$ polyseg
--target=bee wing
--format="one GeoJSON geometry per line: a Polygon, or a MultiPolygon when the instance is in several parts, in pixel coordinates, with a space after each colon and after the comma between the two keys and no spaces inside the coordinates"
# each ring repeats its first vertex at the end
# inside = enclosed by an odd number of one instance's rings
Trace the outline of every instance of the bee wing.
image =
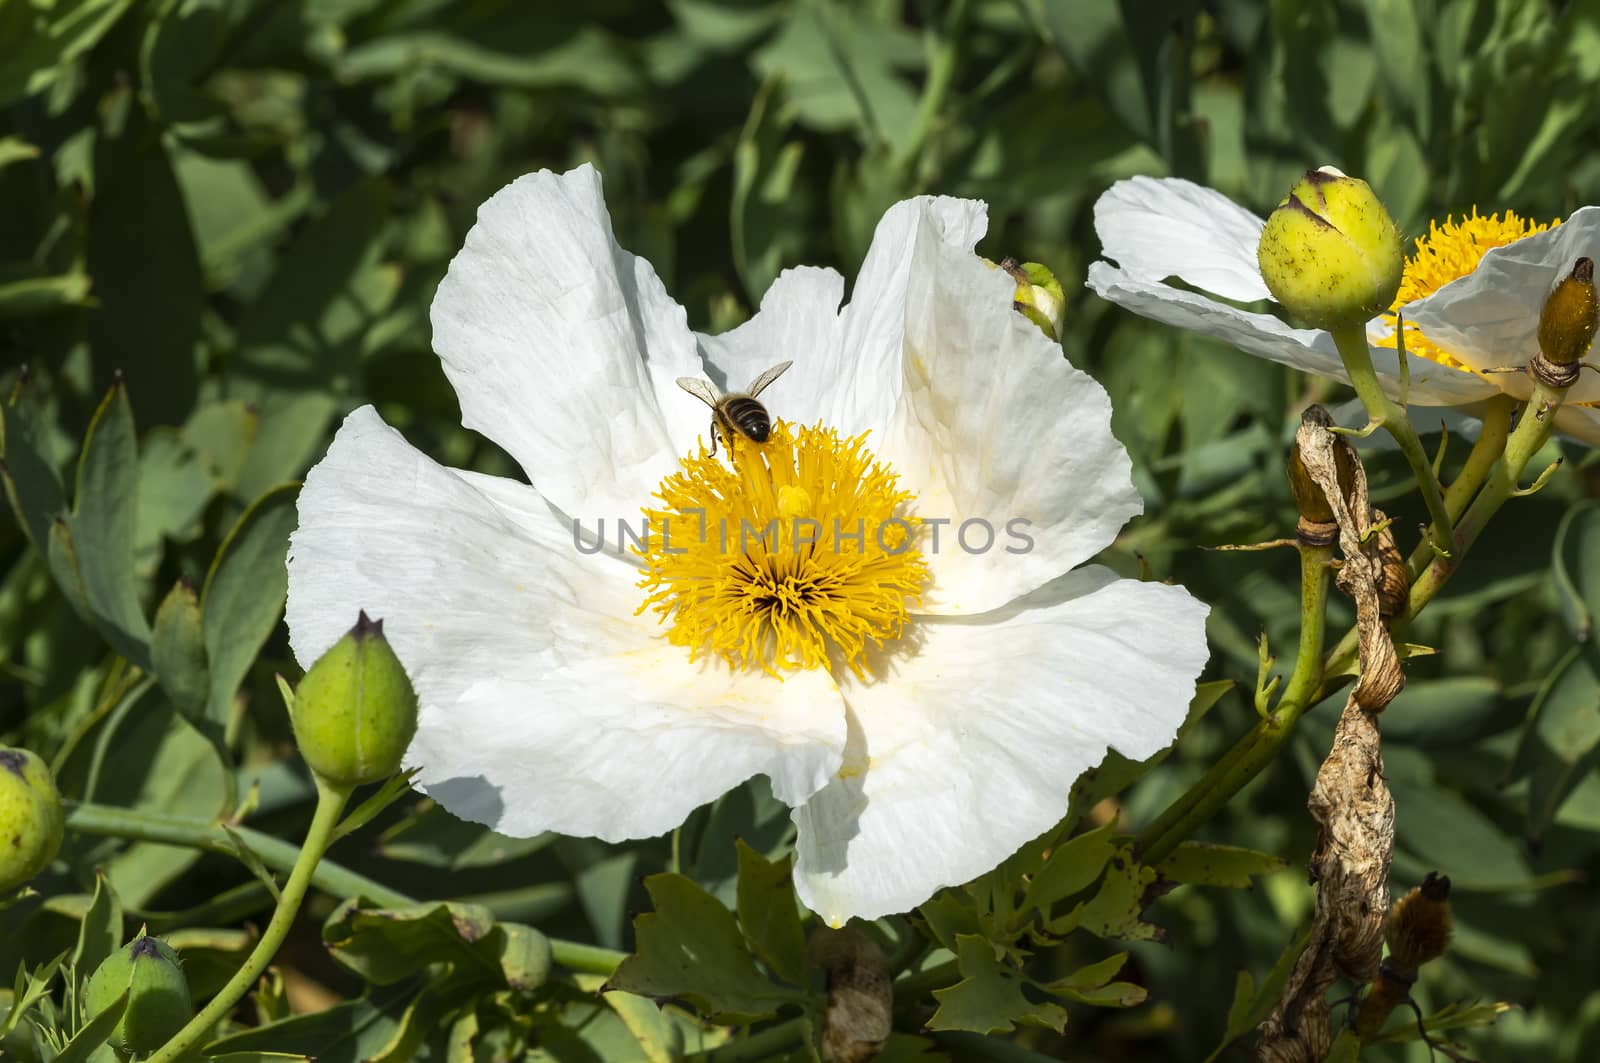
{"type": "Polygon", "coordinates": [[[771,384],[788,369],[794,363],[790,360],[775,365],[765,371],[753,380],[746,391],[747,395],[753,398],[757,396],[771,384]]]}
{"type": "Polygon", "coordinates": [[[683,390],[696,397],[709,406],[715,409],[721,398],[714,386],[706,379],[686,376],[677,378],[676,382],[683,390]]]}

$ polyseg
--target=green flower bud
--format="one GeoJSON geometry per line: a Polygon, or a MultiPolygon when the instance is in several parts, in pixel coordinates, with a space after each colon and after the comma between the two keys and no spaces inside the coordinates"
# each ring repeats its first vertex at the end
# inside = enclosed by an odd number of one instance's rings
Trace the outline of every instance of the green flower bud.
{"type": "Polygon", "coordinates": [[[1258,265],[1272,296],[1295,317],[1311,328],[1328,329],[1358,325],[1391,307],[1401,281],[1404,264],[1400,235],[1389,215],[1368,184],[1330,167],[1308,172],[1268,218],[1258,245],[1258,265]]]}
{"type": "Polygon", "coordinates": [[[192,999],[177,953],[166,943],[150,936],[141,936],[104,960],[89,979],[86,995],[86,1005],[89,1016],[99,1014],[127,990],[128,995],[126,1008],[109,1041],[125,1052],[142,1054],[154,1051],[173,1037],[194,1015],[192,999]]]}
{"type": "Polygon", "coordinates": [[[59,795],[47,765],[29,750],[0,747],[0,893],[8,892],[25,883],[47,867],[59,851],[64,831],[64,813],[59,795]]]}
{"type": "Polygon", "coordinates": [[[317,776],[343,787],[382,781],[397,772],[417,726],[417,697],[403,669],[383,635],[381,621],[373,621],[362,611],[356,626],[311,666],[295,694],[291,714],[293,730],[302,755],[317,776]]]}
{"type": "Polygon", "coordinates": [[[1594,283],[1594,263],[1589,257],[1582,257],[1577,260],[1571,273],[1558,283],[1546,300],[1541,310],[1537,335],[1540,349],[1546,359],[1558,366],[1571,365],[1578,362],[1588,351],[1600,322],[1600,307],[1594,283]]]}
{"type": "Polygon", "coordinates": [[[1012,306],[1041,329],[1052,340],[1060,341],[1064,324],[1065,296],[1062,286],[1050,270],[1039,263],[1020,263],[1008,257],[999,264],[1017,283],[1012,306]]]}

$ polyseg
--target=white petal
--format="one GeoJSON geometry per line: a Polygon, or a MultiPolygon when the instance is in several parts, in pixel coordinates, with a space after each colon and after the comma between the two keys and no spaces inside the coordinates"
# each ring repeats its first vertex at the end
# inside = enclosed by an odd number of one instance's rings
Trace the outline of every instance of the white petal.
{"type": "Polygon", "coordinates": [[[849,433],[870,429],[879,434],[890,420],[899,401],[908,319],[908,289],[915,279],[922,249],[930,244],[945,245],[970,254],[987,227],[986,205],[980,201],[925,196],[893,204],[880,220],[841,318],[843,357],[853,362],[840,383],[834,426],[849,433]]]}
{"type": "MultiPolygon", "coordinates": [[[[1405,314],[1427,337],[1476,370],[1526,364],[1537,350],[1537,321],[1545,299],[1558,281],[1570,273],[1578,257],[1600,257],[1600,207],[1582,207],[1561,225],[1486,253],[1473,272],[1406,306],[1405,314]]],[[[1568,394],[1571,402],[1600,401],[1600,377],[1584,373],[1568,394]]],[[[1522,386],[1512,393],[1524,398],[1529,392],[1521,377],[1505,373],[1503,383],[1522,386]]]]}
{"type": "Polygon", "coordinates": [[[1593,446],[1600,446],[1600,411],[1592,407],[1568,405],[1563,406],[1555,415],[1555,427],[1558,432],[1593,446]]]}
{"type": "MultiPolygon", "coordinates": [[[[1293,328],[1272,315],[1252,313],[1169,285],[1141,280],[1100,261],[1090,265],[1087,283],[1099,295],[1142,316],[1216,338],[1244,352],[1348,384],[1348,376],[1328,332],[1293,328]]],[[[1415,405],[1459,405],[1485,399],[1502,389],[1482,377],[1412,355],[1408,403],[1415,405]]],[[[1373,347],[1370,352],[1381,382],[1391,397],[1399,398],[1400,387],[1398,361],[1394,350],[1373,347]]]]}
{"type": "Polygon", "coordinates": [[[1116,579],[1103,568],[1075,572],[1034,597],[1052,603],[1002,610],[1000,617],[921,624],[919,652],[877,685],[847,688],[852,733],[838,777],[794,814],[798,829],[796,882],[802,901],[831,924],[910,910],[943,886],[963,883],[987,871],[1058,821],[1067,809],[1070,787],[1079,774],[1101,761],[1108,746],[1136,760],[1148,757],[1173,741],[1208,653],[1203,629],[1207,608],[1179,587],[1116,579]]]}
{"type": "Polygon", "coordinates": [[[813,671],[782,681],[691,664],[684,649],[668,644],[652,620],[632,615],[639,600],[635,569],[611,556],[584,556],[532,488],[503,480],[487,496],[470,480],[427,459],[367,407],[350,415],[323,461],[309,475],[299,500],[300,526],[291,539],[287,616],[296,657],[306,666],[350,626],[359,608],[379,619],[420,694],[420,726],[406,763],[422,767],[420,785],[453,812],[520,836],[548,830],[613,839],[660,835],[696,807],[759,772],[769,775],[780,798],[797,804],[823,784],[839,765],[845,730],[840,696],[828,676],[813,671]]]}
{"type": "MultiPolygon", "coordinates": [[[[741,391],[762,372],[785,359],[796,363],[759,396],[772,414],[794,423],[813,424],[822,419],[837,428],[835,409],[843,393],[849,392],[856,382],[857,364],[843,355],[840,311],[845,279],[832,269],[802,267],[784,270],[764,295],[758,312],[747,322],[718,336],[697,335],[702,355],[725,391],[741,391]]],[[[872,382],[882,392],[881,380],[872,382]]]]}
{"type": "Polygon", "coordinates": [[[670,299],[650,265],[616,246],[596,172],[586,165],[563,176],[544,171],[519,178],[484,203],[431,306],[435,346],[460,400],[464,424],[494,440],[517,460],[543,495],[565,512],[591,521],[633,515],[704,426],[703,409],[673,384],[678,376],[700,374],[701,366],[683,309],[670,299]]]}
{"type": "Polygon", "coordinates": [[[990,269],[960,246],[929,239],[918,246],[915,271],[908,289],[903,398],[883,453],[916,497],[916,513],[925,520],[950,522],[926,543],[933,580],[921,608],[928,613],[980,613],[1031,591],[1099,552],[1143,506],[1131,479],[1131,461],[1110,430],[1110,401],[1100,384],[1068,363],[1058,346],[1012,308],[1013,281],[1005,274],[990,269]]]}
{"type": "Polygon", "coordinates": [[[1264,221],[1215,190],[1181,179],[1162,179],[1140,176],[1118,182],[1096,200],[1093,220],[1107,258],[1114,260],[1132,277],[1155,283],[1176,275],[1191,285],[1229,299],[1246,302],[1271,298],[1257,265],[1257,248],[1264,221]]]}

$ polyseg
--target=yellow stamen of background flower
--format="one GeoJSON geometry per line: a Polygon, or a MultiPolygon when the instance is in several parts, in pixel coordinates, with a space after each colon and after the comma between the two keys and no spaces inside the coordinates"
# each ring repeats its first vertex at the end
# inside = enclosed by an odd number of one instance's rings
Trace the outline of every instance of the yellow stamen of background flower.
{"type": "MultiPolygon", "coordinates": [[[[1512,211],[1481,217],[1474,206],[1470,215],[1457,224],[1448,216],[1443,225],[1432,221],[1428,234],[1415,240],[1416,254],[1407,260],[1401,284],[1391,309],[1382,316],[1392,327],[1396,320],[1396,313],[1409,303],[1434,293],[1448,283],[1472,272],[1488,250],[1506,245],[1559,224],[1559,219],[1543,224],[1524,219],[1512,211]]],[[[1469,368],[1429,339],[1409,320],[1406,324],[1406,348],[1408,353],[1461,369],[1469,368]]],[[[1396,348],[1396,339],[1392,336],[1377,342],[1380,347],[1396,348]]]]}
{"type": "Polygon", "coordinates": [[[731,464],[710,455],[703,445],[662,482],[655,495],[664,505],[645,509],[649,533],[634,551],[645,563],[640,586],[649,593],[638,611],[653,610],[667,627],[670,642],[688,648],[692,659],[715,654],[736,668],[754,668],[776,675],[783,669],[828,668],[835,657],[864,678],[865,653],[899,636],[929,576],[915,519],[904,515],[914,496],[898,487],[897,477],[865,448],[866,434],[847,439],[824,427],[791,426],[779,420],[764,445],[740,437],[729,441],[731,464]]]}

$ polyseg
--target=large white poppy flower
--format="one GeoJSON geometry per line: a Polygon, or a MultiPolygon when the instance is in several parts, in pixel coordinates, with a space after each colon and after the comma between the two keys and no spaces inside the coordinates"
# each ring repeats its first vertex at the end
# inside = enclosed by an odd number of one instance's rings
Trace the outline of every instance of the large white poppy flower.
{"type": "Polygon", "coordinates": [[[1072,781],[1111,748],[1140,759],[1171,743],[1205,659],[1204,606],[1181,589],[1081,568],[1142,507],[1102,389],[1011,307],[1013,281],[972,254],[986,223],[984,204],[936,197],[900,203],[883,217],[847,307],[838,273],[806,267],[784,272],[749,322],[719,337],[696,335],[649,265],[615,244],[597,173],[525,175],[486,202],[432,304],[435,342],[469,425],[520,461],[533,485],[438,466],[366,406],[350,415],[303,488],[290,554],[287,616],[295,655],[307,665],[339,637],[359,607],[379,618],[420,693],[421,722],[406,762],[421,769],[418,784],[449,810],[515,836],[550,830],[615,840],[661,835],[700,805],[761,772],[796,813],[799,896],[830,923],[904,910],[986,871],[1064,814],[1072,781]],[[733,454],[707,455],[709,411],[674,382],[702,374],[739,387],[783,358],[795,365],[760,397],[778,420],[766,445],[740,441],[733,454]],[[617,549],[616,521],[638,534],[645,509],[670,520],[670,546],[658,525],[644,549],[617,549]],[[694,527],[742,517],[758,529],[753,541],[723,545],[694,527]],[[797,547],[791,517],[846,531],[835,544],[797,547]],[[759,535],[770,518],[782,520],[781,543],[759,535]]]}
{"type": "MultiPolygon", "coordinates": [[[[1579,256],[1600,257],[1600,207],[1583,207],[1563,223],[1547,226],[1526,223],[1511,213],[1432,225],[1409,260],[1395,308],[1404,310],[1410,378],[1407,402],[1424,406],[1469,406],[1503,391],[1525,401],[1532,385],[1524,373],[1487,372],[1526,364],[1537,350],[1536,329],[1543,302],[1556,282],[1568,274],[1579,256]]],[[[1256,247],[1265,221],[1217,192],[1186,180],[1137,177],[1115,183],[1094,205],[1095,226],[1107,260],[1090,265],[1087,285],[1103,297],[1148,318],[1213,336],[1245,352],[1348,383],[1348,377],[1329,332],[1294,328],[1272,315],[1234,306],[1272,299],[1257,265],[1256,247]],[[1199,291],[1184,290],[1167,282],[1173,276],[1199,291]]],[[[1600,413],[1577,404],[1600,401],[1600,374],[1582,375],[1555,419],[1558,430],[1593,443],[1600,442],[1600,413]]],[[[1369,321],[1367,333],[1377,374],[1392,398],[1401,396],[1393,312],[1369,321]]]]}

